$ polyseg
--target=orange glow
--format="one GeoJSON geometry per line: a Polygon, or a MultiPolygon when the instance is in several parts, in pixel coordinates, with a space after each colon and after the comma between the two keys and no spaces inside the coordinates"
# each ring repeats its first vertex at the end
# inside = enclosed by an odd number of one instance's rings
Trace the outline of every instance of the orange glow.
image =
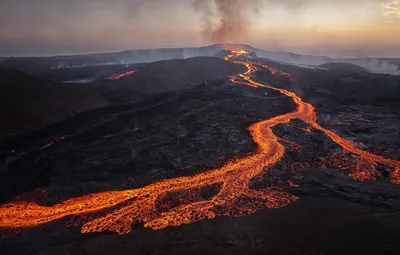
{"type": "Polygon", "coordinates": [[[400,184],[400,167],[396,168],[395,168],[390,177],[391,178],[391,182],[396,184],[400,184]]]}
{"type": "Polygon", "coordinates": [[[120,74],[108,77],[105,79],[111,81],[120,80],[120,79],[133,74],[136,72],[132,70],[133,71],[130,71],[120,74]]]}
{"type": "Polygon", "coordinates": [[[45,149],[50,147],[57,143],[61,142],[62,141],[66,139],[63,137],[57,137],[55,138],[54,139],[54,140],[40,147],[40,149],[45,149]]]}
{"type": "MultiPolygon", "coordinates": [[[[254,152],[229,162],[219,168],[195,175],[163,180],[140,188],[122,191],[111,191],[93,194],[67,200],[49,207],[30,202],[16,201],[0,206],[0,226],[13,229],[37,226],[69,216],[93,213],[99,213],[94,217],[83,218],[81,233],[112,231],[122,234],[131,232],[133,224],[143,223],[145,227],[153,229],[160,229],[170,226],[177,226],[220,216],[240,216],[252,213],[262,208],[278,208],[286,206],[299,198],[276,187],[256,190],[249,188],[249,181],[264,170],[280,161],[284,154],[284,146],[279,142],[285,142],[297,150],[302,149],[298,144],[277,137],[272,131],[272,127],[289,122],[294,119],[300,119],[315,129],[320,130],[342,147],[345,152],[353,153],[372,166],[378,163],[384,164],[394,169],[390,180],[394,183],[400,183],[400,162],[382,157],[359,149],[351,142],[324,128],[316,122],[317,118],[314,107],[310,104],[305,102],[293,92],[262,84],[252,79],[249,75],[258,70],[265,69],[273,74],[291,79],[290,74],[282,72],[258,62],[254,62],[240,57],[244,51],[237,51],[228,56],[226,60],[246,66],[248,70],[244,73],[230,77],[232,82],[259,88],[264,88],[277,91],[293,99],[297,106],[295,111],[274,117],[254,124],[248,129],[258,147],[254,152]],[[196,193],[201,189],[218,185],[219,191],[211,198],[200,200],[196,198],[196,193]],[[169,194],[174,198],[168,200],[169,194]]],[[[374,169],[360,167],[352,173],[352,177],[359,179],[374,179],[376,175],[374,169]]],[[[305,168],[301,163],[293,163],[292,169],[305,168]]],[[[288,182],[286,186],[296,186],[296,183],[288,182]]]]}
{"type": "Polygon", "coordinates": [[[239,50],[232,49],[228,50],[231,51],[233,54],[238,55],[249,54],[249,51],[245,50],[241,49],[243,50],[239,50]]]}

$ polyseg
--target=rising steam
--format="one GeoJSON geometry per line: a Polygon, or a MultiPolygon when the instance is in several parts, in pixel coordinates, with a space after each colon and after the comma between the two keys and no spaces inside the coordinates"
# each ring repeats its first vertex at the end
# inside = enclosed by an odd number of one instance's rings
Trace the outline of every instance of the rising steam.
{"type": "Polygon", "coordinates": [[[236,43],[244,40],[247,35],[247,28],[249,25],[249,13],[256,11],[259,1],[257,0],[194,0],[194,9],[201,15],[203,38],[208,42],[210,41],[216,43],[236,43]]]}

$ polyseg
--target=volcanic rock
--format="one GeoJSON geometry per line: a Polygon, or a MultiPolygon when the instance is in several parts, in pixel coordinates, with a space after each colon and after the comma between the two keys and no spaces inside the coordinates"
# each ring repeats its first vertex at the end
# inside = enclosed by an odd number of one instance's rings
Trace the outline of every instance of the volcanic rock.
{"type": "Polygon", "coordinates": [[[48,124],[62,120],[75,114],[84,111],[109,105],[106,99],[99,95],[95,90],[88,88],[73,86],[69,86],[46,80],[30,76],[22,72],[8,69],[0,69],[0,134],[0,140],[12,136],[43,127],[48,124]]]}

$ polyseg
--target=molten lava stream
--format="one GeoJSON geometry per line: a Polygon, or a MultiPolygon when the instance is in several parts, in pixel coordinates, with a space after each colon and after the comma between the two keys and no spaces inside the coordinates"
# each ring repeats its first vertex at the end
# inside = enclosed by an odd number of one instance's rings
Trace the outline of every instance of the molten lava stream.
{"type": "Polygon", "coordinates": [[[131,75],[135,73],[136,72],[132,70],[121,74],[111,76],[106,78],[106,80],[112,81],[119,80],[124,77],[131,75]]]}
{"type": "Polygon", "coordinates": [[[120,234],[130,233],[132,224],[144,223],[145,227],[156,229],[180,225],[224,215],[239,216],[251,213],[262,208],[277,208],[285,206],[298,199],[296,196],[282,191],[267,188],[260,190],[249,189],[249,181],[261,172],[265,167],[269,167],[280,161],[284,154],[284,148],[279,139],[270,129],[278,124],[288,123],[291,119],[299,119],[323,132],[347,151],[358,155],[362,158],[371,162],[385,164],[395,169],[392,175],[392,182],[400,183],[400,162],[392,160],[358,149],[349,141],[317,124],[317,118],[313,105],[304,102],[293,92],[264,85],[253,80],[249,75],[263,68],[274,74],[291,79],[291,75],[257,62],[253,62],[242,57],[247,51],[232,51],[231,55],[227,56],[226,60],[241,64],[247,67],[247,72],[231,77],[232,82],[249,86],[266,88],[277,91],[292,98],[297,105],[297,110],[281,115],[254,124],[248,129],[258,147],[255,152],[227,163],[222,167],[192,176],[182,177],[163,180],[141,188],[123,191],[113,191],[94,194],[70,199],[48,207],[38,205],[34,203],[17,201],[0,206],[0,227],[16,229],[40,225],[72,215],[78,215],[103,211],[103,216],[86,219],[82,227],[82,233],[109,231],[114,231],[120,234]],[[219,192],[207,200],[199,201],[188,201],[183,198],[177,206],[167,206],[165,210],[161,210],[157,205],[160,199],[166,197],[170,194],[180,194],[210,186],[221,183],[219,192]]]}

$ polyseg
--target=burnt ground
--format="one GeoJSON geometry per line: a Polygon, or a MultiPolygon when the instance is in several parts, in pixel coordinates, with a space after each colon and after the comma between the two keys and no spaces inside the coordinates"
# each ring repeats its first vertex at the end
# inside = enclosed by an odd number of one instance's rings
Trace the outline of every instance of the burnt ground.
{"type": "MultiPolygon", "coordinates": [[[[2,143],[0,154],[1,166],[0,191],[2,203],[9,201],[22,192],[27,192],[21,197],[33,197],[37,188],[45,190],[45,203],[50,205],[68,198],[108,190],[121,190],[141,186],[156,180],[192,174],[219,166],[228,160],[253,151],[256,147],[246,128],[255,122],[294,110],[295,106],[290,99],[275,92],[232,84],[227,80],[217,80],[183,91],[161,94],[143,102],[94,110],[74,117],[67,121],[33,133],[2,143]],[[49,147],[40,149],[57,137],[63,137],[49,147]]],[[[252,181],[253,188],[284,186],[290,192],[299,196],[299,200],[285,208],[260,210],[254,214],[238,218],[222,217],[173,228],[155,231],[136,226],[130,234],[124,236],[108,233],[81,235],[79,227],[65,227],[70,219],[64,219],[39,227],[21,230],[13,236],[6,235],[0,246],[1,254],[140,254],[399,254],[400,220],[400,187],[389,183],[387,174],[375,181],[358,182],[347,176],[348,172],[336,168],[331,155],[342,151],[322,133],[313,130],[308,131],[304,123],[295,120],[290,123],[276,126],[273,131],[279,136],[296,144],[282,142],[285,146],[285,156],[279,164],[264,171],[252,181]],[[288,187],[289,180],[300,187],[288,187]]],[[[257,73],[256,79],[292,90],[316,107],[320,123],[373,152],[392,158],[400,158],[397,148],[399,140],[399,109],[395,85],[400,78],[363,74],[349,86],[347,77],[354,75],[286,66],[270,63],[291,72],[295,78],[293,82],[272,76],[266,72],[257,73]],[[378,95],[374,82],[380,85],[378,95]]]]}
{"type": "Polygon", "coordinates": [[[263,60],[266,64],[290,73],[294,78],[294,82],[286,82],[280,77],[273,76],[266,72],[257,72],[257,78],[274,86],[291,90],[315,107],[318,114],[318,122],[324,126],[359,144],[361,148],[392,159],[400,159],[400,153],[397,149],[400,145],[400,77],[396,76],[381,74],[359,73],[305,68],[277,63],[267,60],[263,60]]]}

